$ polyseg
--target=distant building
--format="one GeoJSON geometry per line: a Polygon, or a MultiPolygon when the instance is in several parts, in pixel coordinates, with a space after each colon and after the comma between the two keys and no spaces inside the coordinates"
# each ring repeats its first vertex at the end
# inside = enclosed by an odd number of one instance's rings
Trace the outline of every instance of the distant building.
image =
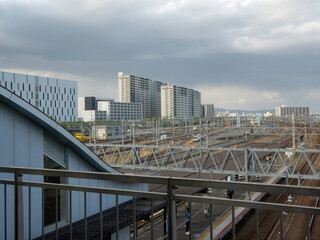
{"type": "Polygon", "coordinates": [[[161,87],[161,118],[175,119],[179,118],[181,119],[197,117],[201,116],[201,93],[195,90],[182,87],[171,85],[166,85],[161,87]]]}
{"type": "MultiPolygon", "coordinates": [[[[114,99],[106,98],[98,98],[93,96],[89,96],[87,97],[79,97],[78,100],[78,116],[79,120],[83,120],[83,117],[84,111],[89,111],[98,110],[98,102],[103,101],[114,101],[114,99]]],[[[84,115],[88,116],[88,112],[84,115]]]]}
{"type": "Polygon", "coordinates": [[[116,102],[112,99],[91,97],[79,97],[79,119],[86,121],[106,121],[129,120],[142,120],[142,107],[141,103],[134,103],[116,102]]]}
{"type": "Polygon", "coordinates": [[[266,117],[270,117],[274,115],[273,114],[269,112],[267,112],[263,114],[265,118],[266,117]]]}
{"type": "Polygon", "coordinates": [[[87,122],[92,122],[96,121],[99,122],[103,122],[108,121],[107,114],[107,112],[106,111],[90,110],[86,110],[84,111],[83,111],[81,120],[87,122]]]}
{"type": "Polygon", "coordinates": [[[200,106],[201,112],[200,116],[202,117],[200,118],[204,118],[204,106],[202,103],[200,106]]]}
{"type": "Polygon", "coordinates": [[[291,107],[281,106],[277,106],[276,109],[276,116],[278,117],[289,116],[293,114],[296,116],[309,116],[309,107],[291,107]]]}
{"type": "Polygon", "coordinates": [[[9,90],[26,101],[34,106],[53,119],[59,122],[73,121],[77,121],[78,113],[78,86],[76,81],[65,80],[59,79],[14,73],[4,72],[0,72],[0,85],[9,90]]]}
{"type": "Polygon", "coordinates": [[[118,80],[119,102],[140,103],[142,104],[142,118],[156,118],[160,116],[161,112],[161,86],[165,85],[165,83],[153,80],[147,78],[139,77],[131,75],[126,75],[120,71],[118,74],[118,80]]]}
{"type": "Polygon", "coordinates": [[[116,124],[107,124],[109,125],[104,125],[92,126],[92,135],[98,140],[112,140],[126,138],[126,125],[116,124]]]}
{"type": "Polygon", "coordinates": [[[119,120],[141,120],[142,118],[142,104],[140,103],[128,103],[124,102],[106,101],[99,101],[98,104],[98,110],[101,111],[106,111],[107,119],[112,121],[119,120]]]}
{"type": "Polygon", "coordinates": [[[203,117],[206,118],[211,118],[211,119],[215,117],[215,115],[214,104],[204,104],[203,107],[203,117]]]}

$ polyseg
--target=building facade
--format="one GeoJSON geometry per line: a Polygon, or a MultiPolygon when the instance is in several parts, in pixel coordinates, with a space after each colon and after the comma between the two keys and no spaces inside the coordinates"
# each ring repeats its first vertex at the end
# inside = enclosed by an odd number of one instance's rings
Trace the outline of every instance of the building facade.
{"type": "Polygon", "coordinates": [[[84,112],[83,110],[82,117],[78,119],[81,119],[82,121],[89,122],[95,122],[95,121],[99,122],[103,122],[108,121],[107,114],[107,112],[106,111],[90,110],[85,110],[84,112]]]}
{"type": "MultiPolygon", "coordinates": [[[[98,98],[93,96],[89,96],[87,97],[78,97],[78,116],[79,120],[83,120],[83,115],[87,116],[86,117],[86,119],[89,115],[93,115],[95,113],[88,113],[90,112],[84,113],[86,111],[93,111],[98,110],[98,102],[101,101],[114,101],[114,99],[106,98],[98,98]]],[[[97,113],[97,115],[102,115],[102,113],[97,113]]]]}
{"type": "Polygon", "coordinates": [[[201,117],[201,93],[195,90],[177,86],[171,85],[166,85],[161,87],[161,117],[171,119],[183,119],[188,118],[201,117]]]}
{"type": "Polygon", "coordinates": [[[129,103],[125,102],[105,101],[99,101],[98,104],[98,110],[101,111],[105,111],[107,116],[108,121],[125,120],[141,120],[142,118],[142,104],[140,103],[129,103]]]}
{"type": "Polygon", "coordinates": [[[210,118],[210,119],[214,118],[215,115],[214,104],[204,104],[203,107],[203,117],[206,118],[210,118]]]}
{"type": "Polygon", "coordinates": [[[161,114],[161,86],[165,85],[165,83],[157,81],[152,80],[147,78],[139,77],[131,75],[126,75],[120,71],[118,74],[118,88],[119,100],[120,102],[141,103],[142,105],[142,118],[158,118],[161,114]]]}
{"type": "Polygon", "coordinates": [[[59,122],[64,122],[71,121],[69,122],[77,121],[78,115],[78,86],[76,81],[72,81],[53,78],[35,76],[15,73],[4,72],[0,72],[0,85],[9,90],[26,101],[34,106],[53,119],[59,122]]]}
{"type": "Polygon", "coordinates": [[[309,116],[309,107],[291,107],[281,106],[277,106],[276,109],[276,116],[278,117],[291,116],[293,113],[296,116],[309,116]]]}
{"type": "Polygon", "coordinates": [[[132,120],[142,120],[142,104],[140,103],[115,102],[114,100],[104,98],[88,97],[79,97],[79,113],[78,118],[84,121],[109,121],[132,120]]]}

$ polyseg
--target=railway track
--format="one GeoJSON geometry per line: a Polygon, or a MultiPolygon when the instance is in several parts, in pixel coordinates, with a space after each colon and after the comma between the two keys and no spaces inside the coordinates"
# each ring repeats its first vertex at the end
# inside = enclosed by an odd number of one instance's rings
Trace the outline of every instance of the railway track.
{"type": "MultiPolygon", "coordinates": [[[[283,221],[283,230],[282,234],[284,239],[307,239],[307,233],[306,216],[301,214],[287,213],[282,214],[281,212],[263,211],[259,210],[259,239],[279,239],[281,233],[280,224],[281,218],[283,221]],[[303,228],[300,226],[306,226],[303,228]]],[[[319,199],[315,200],[308,197],[300,196],[293,196],[292,201],[288,201],[288,195],[278,194],[280,195],[269,195],[271,196],[264,201],[269,202],[274,202],[284,204],[291,204],[291,202],[296,205],[319,206],[319,199]]],[[[320,216],[316,215],[317,216],[311,216],[310,226],[312,239],[320,239],[320,216]]],[[[240,239],[248,239],[246,240],[256,239],[256,229],[244,229],[242,228],[237,235],[240,239]]],[[[300,164],[298,172],[306,174],[310,171],[309,165],[305,162],[300,164]]],[[[319,182],[312,180],[302,180],[299,185],[308,186],[319,186],[319,182]]],[[[320,155],[313,153],[310,158],[313,163],[320,162],[320,155]]],[[[255,226],[254,221],[254,216],[249,219],[246,219],[245,226],[255,226]]],[[[298,179],[290,179],[288,183],[290,185],[298,185],[298,179]]],[[[280,184],[286,184],[285,179],[282,179],[280,184]]],[[[318,163],[318,169],[320,166],[318,163]]]]}

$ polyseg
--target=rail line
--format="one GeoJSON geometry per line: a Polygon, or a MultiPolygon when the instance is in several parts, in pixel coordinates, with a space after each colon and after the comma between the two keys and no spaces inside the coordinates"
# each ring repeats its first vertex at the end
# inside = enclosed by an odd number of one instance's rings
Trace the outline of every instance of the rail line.
{"type": "MultiPolygon", "coordinates": [[[[301,219],[301,215],[297,217],[295,213],[284,213],[265,211],[259,211],[259,239],[275,239],[279,238],[279,233],[281,233],[280,225],[280,221],[283,220],[283,238],[292,239],[303,239],[306,234],[307,226],[302,233],[303,237],[297,238],[297,230],[296,225],[299,229],[301,225],[305,224],[305,219],[301,219]]],[[[288,196],[281,194],[269,197],[266,201],[269,202],[285,203],[289,204],[293,201],[297,205],[315,205],[314,201],[312,201],[301,196],[293,196],[292,200],[288,201],[288,196]]],[[[319,216],[312,216],[311,219],[310,224],[312,232],[311,236],[317,236],[319,237],[315,239],[319,239],[320,233],[319,223],[320,221],[319,216]],[[317,221],[317,224],[314,222],[317,221]]],[[[253,230],[249,230],[249,234],[243,230],[239,234],[240,239],[256,239],[256,231],[252,229],[253,230]]],[[[306,161],[299,166],[299,172],[304,173],[310,171],[310,169],[306,161]]],[[[280,181],[285,184],[287,183],[290,185],[298,185],[298,179],[291,179],[286,183],[284,178],[280,181]]],[[[300,185],[311,186],[312,181],[315,185],[315,181],[307,180],[301,180],[300,185]]],[[[319,154],[313,153],[311,157],[312,162],[319,161],[318,158],[319,154]]],[[[316,201],[317,206],[319,203],[319,198],[316,201]]],[[[252,221],[251,219],[246,221],[252,221]]]]}

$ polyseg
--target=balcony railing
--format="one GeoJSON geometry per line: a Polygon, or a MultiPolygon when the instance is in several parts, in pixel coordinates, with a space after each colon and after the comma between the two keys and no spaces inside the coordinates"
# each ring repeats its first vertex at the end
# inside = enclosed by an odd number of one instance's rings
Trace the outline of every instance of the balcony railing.
{"type": "MultiPolygon", "coordinates": [[[[121,213],[125,203],[120,204],[119,197],[124,196],[131,198],[132,212],[129,216],[131,229],[131,239],[143,239],[143,235],[138,236],[137,223],[139,219],[137,203],[145,203],[145,211],[150,218],[143,218],[149,223],[148,239],[177,239],[178,230],[182,228],[184,223],[188,223],[191,239],[193,221],[196,213],[191,207],[193,203],[201,203],[207,205],[211,211],[208,219],[205,224],[210,231],[210,239],[214,239],[212,228],[214,222],[212,210],[213,206],[218,205],[232,208],[232,235],[235,240],[235,206],[258,210],[262,209],[281,212],[290,212],[306,214],[309,220],[311,216],[320,214],[320,208],[295,205],[261,202],[257,202],[247,199],[228,199],[217,196],[202,196],[194,195],[190,188],[205,189],[227,189],[242,192],[280,193],[290,195],[302,195],[316,197],[320,196],[320,188],[295,186],[272,185],[266,184],[194,179],[187,179],[171,177],[164,177],[111,174],[96,172],[88,172],[42,169],[0,167],[0,199],[4,200],[0,207],[0,216],[2,213],[5,221],[0,221],[4,230],[3,234],[0,238],[8,239],[8,230],[10,232],[9,219],[14,219],[14,235],[15,239],[33,238],[33,215],[35,211],[41,211],[41,233],[38,237],[43,239],[48,238],[59,238],[63,235],[71,239],[75,233],[75,227],[82,226],[83,230],[82,235],[84,239],[89,239],[94,235],[102,239],[106,237],[104,227],[108,224],[115,225],[114,233],[116,239],[121,239],[119,233],[123,225],[121,221],[123,217],[121,213]],[[47,233],[44,221],[44,189],[53,189],[57,192],[64,191],[69,195],[66,210],[68,218],[65,224],[59,223],[58,194],[55,195],[55,220],[51,233],[47,233]],[[80,179],[110,181],[114,183],[123,184],[124,188],[106,188],[68,184],[68,179],[80,179]],[[83,206],[79,206],[85,217],[77,223],[72,222],[72,209],[75,201],[80,201],[72,198],[72,192],[83,192],[83,206]],[[190,217],[177,227],[176,203],[188,202],[190,217]],[[89,194],[98,194],[97,203],[99,211],[91,216],[87,216],[87,199],[89,194]],[[31,209],[32,189],[40,189],[42,194],[42,200],[38,209],[31,209]],[[162,208],[164,229],[163,234],[155,233],[156,224],[153,219],[162,208]],[[108,213],[102,209],[102,202],[105,195],[115,196],[115,204],[108,213]],[[45,176],[59,177],[67,179],[64,183],[51,183],[42,181],[45,176]],[[149,184],[149,191],[142,191],[132,190],[132,183],[137,184],[149,184]],[[25,181],[24,176],[39,176],[37,181],[25,181]],[[104,223],[105,213],[115,219],[109,219],[111,223],[104,223]],[[11,202],[14,202],[14,210],[10,211],[11,202]],[[29,216],[24,216],[22,212],[27,212],[29,216]],[[151,188],[156,184],[160,188],[151,188]],[[7,191],[9,187],[15,191],[7,191]],[[29,211],[22,211],[25,207],[29,211]],[[95,224],[93,228],[90,224],[95,224]],[[113,210],[114,215],[110,214],[113,210]],[[14,215],[10,216],[13,211],[14,215]]],[[[306,227],[310,236],[310,224],[308,220],[306,227]]],[[[260,228],[257,223],[256,229],[260,228]]]]}

